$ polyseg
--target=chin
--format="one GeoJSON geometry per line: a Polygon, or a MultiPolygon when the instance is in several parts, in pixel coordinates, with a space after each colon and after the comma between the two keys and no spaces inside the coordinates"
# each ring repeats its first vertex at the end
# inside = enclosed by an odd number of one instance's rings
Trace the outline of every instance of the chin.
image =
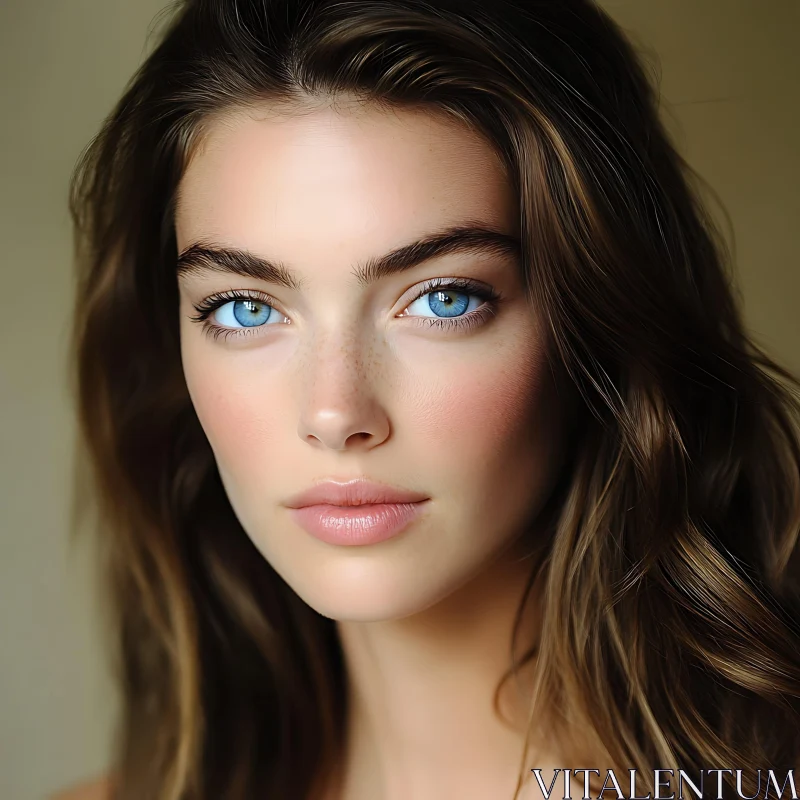
{"type": "Polygon", "coordinates": [[[321,615],[336,621],[347,622],[378,622],[408,617],[422,612],[434,605],[449,593],[447,587],[440,585],[426,585],[411,573],[403,575],[380,568],[373,557],[351,559],[351,563],[327,564],[324,569],[316,571],[315,579],[311,580],[308,572],[303,573],[302,580],[292,580],[290,575],[284,575],[285,580],[302,600],[321,615]]]}

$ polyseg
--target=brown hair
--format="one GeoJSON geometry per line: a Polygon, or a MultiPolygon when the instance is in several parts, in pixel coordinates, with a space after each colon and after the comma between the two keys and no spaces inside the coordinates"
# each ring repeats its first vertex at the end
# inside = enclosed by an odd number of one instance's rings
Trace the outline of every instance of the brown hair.
{"type": "Polygon", "coordinates": [[[796,767],[800,753],[799,531],[800,527],[800,384],[747,337],[735,296],[725,248],[699,203],[691,174],[658,122],[658,100],[631,46],[605,13],[589,0],[190,0],[177,4],[159,41],[80,160],[70,186],[79,273],[74,338],[79,415],[100,513],[101,572],[123,701],[114,760],[117,798],[306,800],[335,763],[347,706],[345,677],[335,624],[307,607],[259,554],[233,514],[186,388],[180,361],[173,216],[178,182],[213,116],[267,102],[296,107],[345,95],[388,106],[428,108],[451,115],[487,137],[499,153],[519,196],[526,290],[534,312],[547,321],[555,353],[582,403],[580,436],[561,482],[546,557],[540,564],[545,617],[536,656],[537,719],[568,747],[580,730],[598,764],[623,769],[796,767]]]}

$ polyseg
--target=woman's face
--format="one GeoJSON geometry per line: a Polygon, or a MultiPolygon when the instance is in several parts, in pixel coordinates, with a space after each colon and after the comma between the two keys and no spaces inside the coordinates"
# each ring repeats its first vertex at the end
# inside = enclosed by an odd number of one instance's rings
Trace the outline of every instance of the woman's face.
{"type": "Polygon", "coordinates": [[[185,258],[179,271],[182,356],[189,391],[235,513],[257,548],[301,598],[323,615],[340,620],[376,620],[403,617],[428,608],[463,586],[516,543],[548,496],[561,463],[561,411],[547,359],[545,331],[525,300],[514,238],[518,237],[517,203],[499,161],[486,141],[457,122],[420,111],[355,107],[320,108],[289,116],[235,114],[216,120],[182,180],[176,220],[179,254],[198,242],[209,248],[234,248],[250,255],[248,276],[185,258]],[[428,498],[402,533],[374,544],[333,545],[308,533],[286,504],[298,493],[323,480],[342,482],[361,477],[413,490],[428,498]],[[462,225],[504,233],[512,246],[474,249],[462,245],[406,267],[359,279],[355,271],[395,250],[462,225]],[[205,323],[194,321],[207,298],[227,292],[205,323]],[[425,288],[430,279],[468,281],[452,290],[425,288]],[[264,259],[280,269],[258,273],[264,259]]]}

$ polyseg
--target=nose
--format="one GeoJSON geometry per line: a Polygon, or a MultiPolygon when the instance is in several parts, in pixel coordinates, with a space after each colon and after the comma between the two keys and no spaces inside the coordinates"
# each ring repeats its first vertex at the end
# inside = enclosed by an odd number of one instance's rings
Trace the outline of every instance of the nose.
{"type": "Polygon", "coordinates": [[[362,358],[360,347],[352,339],[348,345],[331,341],[326,347],[317,343],[313,355],[303,360],[304,385],[298,429],[299,438],[315,447],[337,451],[358,450],[369,450],[385,441],[389,437],[390,425],[386,411],[375,393],[375,384],[379,376],[377,366],[373,368],[362,358]]]}

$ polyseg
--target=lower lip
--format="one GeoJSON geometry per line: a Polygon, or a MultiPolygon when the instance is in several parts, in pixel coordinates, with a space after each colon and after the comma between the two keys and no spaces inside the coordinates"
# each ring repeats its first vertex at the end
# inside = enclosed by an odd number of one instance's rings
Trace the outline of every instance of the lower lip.
{"type": "Polygon", "coordinates": [[[419,515],[426,501],[411,503],[385,504],[367,504],[356,506],[314,505],[290,510],[296,522],[314,537],[326,543],[340,545],[365,545],[378,543],[397,535],[407,528],[419,515]]]}

